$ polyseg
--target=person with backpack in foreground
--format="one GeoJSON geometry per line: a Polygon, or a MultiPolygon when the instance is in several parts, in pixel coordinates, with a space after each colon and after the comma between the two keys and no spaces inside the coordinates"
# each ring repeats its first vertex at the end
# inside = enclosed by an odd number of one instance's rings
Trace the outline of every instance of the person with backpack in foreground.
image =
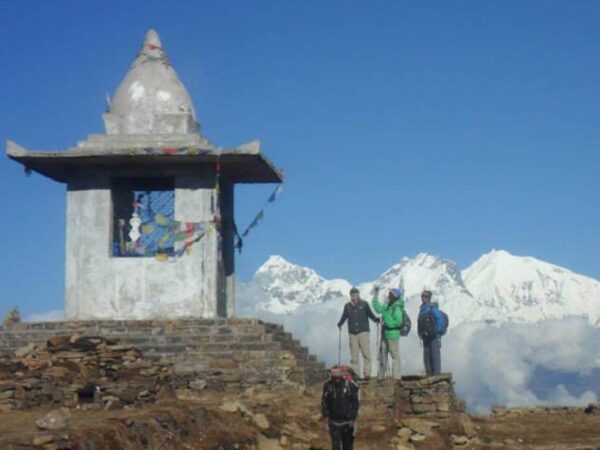
{"type": "Polygon", "coordinates": [[[344,366],[334,366],[330,372],[330,379],[324,383],[321,401],[322,415],[322,420],[328,423],[332,446],[332,450],[352,450],[355,431],[355,422],[357,418],[359,407],[359,389],[356,379],[356,374],[350,367],[344,366]]]}
{"type": "Polygon", "coordinates": [[[402,290],[397,288],[389,290],[387,303],[383,304],[378,299],[379,288],[375,288],[373,301],[372,302],[374,310],[382,315],[384,326],[381,345],[383,346],[383,350],[380,355],[380,365],[379,378],[383,379],[385,374],[381,367],[384,361],[387,361],[388,353],[391,355],[393,364],[392,369],[392,376],[394,380],[401,380],[401,364],[399,346],[400,331],[404,322],[404,302],[402,290]],[[383,362],[381,358],[385,358],[383,362]]]}
{"type": "Polygon", "coordinates": [[[432,292],[428,290],[424,290],[421,295],[422,303],[420,307],[418,319],[418,334],[423,342],[423,359],[427,376],[438,375],[441,373],[441,337],[446,332],[448,325],[448,316],[438,308],[437,303],[432,303],[432,292]]]}
{"type": "Polygon", "coordinates": [[[348,321],[349,344],[351,359],[350,364],[356,373],[360,375],[359,348],[363,357],[363,379],[368,379],[371,375],[372,366],[371,362],[370,335],[369,320],[379,323],[381,320],[374,315],[368,303],[360,298],[359,291],[355,286],[350,291],[350,301],[346,303],[341,317],[337,325],[340,330],[347,319],[348,321]]]}

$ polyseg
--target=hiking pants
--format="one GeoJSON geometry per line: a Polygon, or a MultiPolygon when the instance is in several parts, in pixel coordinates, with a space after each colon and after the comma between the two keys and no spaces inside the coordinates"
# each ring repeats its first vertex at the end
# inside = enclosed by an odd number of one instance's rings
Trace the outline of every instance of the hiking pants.
{"type": "Polygon", "coordinates": [[[332,446],[332,450],[353,450],[354,432],[354,428],[347,425],[336,425],[330,421],[329,428],[332,446]]]}
{"type": "Polygon", "coordinates": [[[380,355],[379,379],[384,379],[386,370],[388,358],[388,352],[392,359],[392,378],[396,380],[401,380],[401,362],[399,348],[399,340],[389,340],[385,338],[382,338],[381,345],[382,347],[380,355]]]}
{"type": "Polygon", "coordinates": [[[439,375],[441,372],[441,339],[437,338],[430,341],[424,340],[423,343],[423,356],[426,373],[428,376],[435,375],[439,375]]]}
{"type": "Polygon", "coordinates": [[[370,338],[370,332],[364,332],[356,334],[349,334],[349,343],[351,359],[350,364],[354,370],[360,377],[362,372],[366,378],[371,376],[371,361],[370,338]],[[363,358],[363,372],[360,371],[359,354],[359,348],[363,358]]]}

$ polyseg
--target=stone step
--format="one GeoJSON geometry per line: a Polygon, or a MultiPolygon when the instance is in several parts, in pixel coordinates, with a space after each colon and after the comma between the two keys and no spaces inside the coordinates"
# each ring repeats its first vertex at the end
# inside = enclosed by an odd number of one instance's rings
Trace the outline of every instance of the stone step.
{"type": "MultiPolygon", "coordinates": [[[[141,348],[162,344],[177,344],[195,346],[214,344],[217,345],[242,345],[242,347],[252,344],[273,343],[273,338],[271,335],[258,333],[187,335],[130,335],[132,334],[118,336],[106,333],[101,336],[118,338],[123,343],[129,343],[141,348]]],[[[69,335],[70,333],[53,333],[46,335],[34,334],[30,336],[24,336],[20,339],[6,336],[0,342],[0,348],[14,350],[30,343],[34,343],[41,346],[51,337],[59,335],[69,335]]],[[[282,344],[278,343],[275,345],[279,348],[282,344]]]]}
{"type": "MultiPolygon", "coordinates": [[[[247,361],[255,359],[261,360],[264,359],[273,359],[277,360],[284,359],[291,359],[289,351],[281,350],[249,350],[242,353],[238,353],[230,351],[214,351],[210,353],[210,357],[219,358],[230,358],[239,361],[247,361]]],[[[195,349],[191,349],[180,355],[180,358],[185,359],[194,359],[199,360],[206,357],[208,353],[195,349]]],[[[315,359],[299,359],[294,357],[293,359],[300,365],[308,367],[326,367],[323,363],[315,359]]]]}
{"type": "Polygon", "coordinates": [[[284,332],[284,328],[282,325],[273,323],[264,323],[265,327],[266,328],[268,332],[284,332]]]}
{"type": "Polygon", "coordinates": [[[20,339],[24,337],[35,339],[45,339],[49,336],[78,334],[85,335],[118,336],[178,335],[210,335],[217,334],[229,335],[258,333],[263,334],[270,334],[265,331],[265,326],[258,324],[247,324],[249,325],[227,326],[202,326],[180,327],[157,326],[153,327],[137,327],[133,328],[121,327],[96,327],[75,329],[63,328],[41,329],[29,329],[7,330],[2,331],[2,340],[9,339],[20,339]]]}
{"type": "Polygon", "coordinates": [[[72,331],[83,330],[125,330],[167,328],[172,330],[200,328],[228,328],[233,329],[238,327],[251,326],[260,326],[266,331],[273,330],[273,328],[266,329],[267,324],[255,319],[197,319],[183,320],[171,321],[110,321],[54,322],[21,323],[9,329],[2,331],[9,332],[28,332],[45,331],[68,330],[72,331]]]}
{"type": "Polygon", "coordinates": [[[193,346],[212,343],[237,343],[274,342],[271,335],[256,333],[251,334],[195,335],[165,335],[143,336],[134,336],[128,335],[121,338],[122,343],[129,343],[138,346],[142,345],[149,346],[153,344],[180,344],[193,346]]]}
{"type": "Polygon", "coordinates": [[[10,330],[0,330],[0,351],[13,350],[34,342],[42,347],[50,337],[60,335],[100,336],[118,338],[122,344],[130,344],[142,351],[143,358],[173,363],[177,373],[183,377],[177,383],[184,383],[189,377],[196,378],[201,375],[215,377],[214,382],[233,386],[251,381],[259,383],[282,383],[286,379],[297,382],[323,382],[327,376],[325,366],[305,347],[279,324],[264,323],[255,319],[191,319],[172,321],[110,321],[54,322],[31,324],[21,324],[10,330]]]}
{"type": "Polygon", "coordinates": [[[294,340],[292,334],[287,332],[282,331],[274,332],[269,332],[267,329],[267,332],[271,335],[277,340],[281,342],[291,342],[294,340]]]}
{"type": "Polygon", "coordinates": [[[280,350],[282,346],[276,342],[237,342],[235,343],[202,343],[186,345],[182,343],[158,344],[160,343],[148,343],[138,344],[136,347],[141,350],[143,354],[152,353],[176,354],[192,350],[201,354],[227,353],[232,354],[238,352],[243,352],[253,350],[263,350],[267,351],[280,350]]]}
{"type": "Polygon", "coordinates": [[[232,368],[245,367],[251,368],[267,366],[294,367],[298,369],[325,372],[325,365],[317,361],[301,361],[294,358],[290,358],[278,351],[259,351],[239,353],[233,355],[229,352],[214,353],[210,354],[189,351],[172,359],[177,367],[181,367],[196,368],[200,370],[211,367],[228,367],[232,368]]]}
{"type": "Polygon", "coordinates": [[[255,342],[239,343],[223,345],[222,343],[211,343],[205,344],[187,345],[179,343],[171,344],[143,344],[135,345],[142,351],[145,356],[162,355],[173,357],[204,359],[208,357],[215,358],[235,358],[240,359],[265,358],[276,357],[281,358],[281,352],[286,352],[300,363],[318,367],[325,366],[313,355],[309,355],[307,349],[295,349],[289,350],[280,348],[277,342],[270,342],[255,342]]]}

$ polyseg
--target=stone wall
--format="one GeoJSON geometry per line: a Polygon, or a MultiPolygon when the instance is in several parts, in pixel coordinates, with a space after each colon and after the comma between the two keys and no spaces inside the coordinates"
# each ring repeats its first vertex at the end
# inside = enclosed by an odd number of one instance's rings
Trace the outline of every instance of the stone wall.
{"type": "Polygon", "coordinates": [[[456,413],[464,412],[465,404],[455,396],[451,374],[444,374],[430,377],[414,375],[404,376],[400,382],[391,379],[382,381],[372,379],[361,385],[361,418],[367,421],[376,421],[384,417],[391,419],[409,416],[444,418],[456,413]]]}
{"type": "Polygon", "coordinates": [[[458,412],[465,412],[465,402],[455,397],[451,373],[434,376],[406,376],[402,378],[402,383],[397,386],[396,393],[396,401],[402,408],[398,410],[398,414],[412,415],[435,416],[443,416],[458,412]]]}
{"type": "MultiPolygon", "coordinates": [[[[261,386],[269,389],[292,384],[298,386],[322,381],[326,376],[324,365],[279,325],[269,324],[253,319],[205,319],[170,321],[112,321],[21,323],[0,332],[0,367],[4,361],[5,373],[18,373],[16,380],[23,390],[48,389],[52,383],[43,383],[47,375],[44,371],[51,365],[53,373],[63,366],[72,376],[72,382],[55,402],[65,403],[69,395],[91,383],[109,387],[115,392],[126,391],[133,387],[136,392],[134,399],[142,392],[151,400],[162,386],[177,389],[232,391],[242,391],[250,387],[261,386]],[[91,337],[104,343],[98,347],[82,349],[79,342],[88,342],[91,337]],[[29,379],[30,387],[24,382],[29,379]]],[[[10,390],[17,390],[16,384],[10,390]]]]}
{"type": "MultiPolygon", "coordinates": [[[[152,401],[163,387],[192,392],[204,390],[226,392],[239,392],[259,386],[269,389],[292,385],[299,386],[323,382],[327,375],[323,364],[279,325],[266,323],[258,320],[237,318],[163,321],[98,321],[23,323],[0,330],[0,370],[4,359],[6,372],[21,372],[16,383],[0,385],[0,397],[23,400],[11,402],[18,406],[51,400],[56,403],[67,404],[79,390],[85,390],[87,385],[98,385],[105,398],[119,403],[145,401],[152,401]],[[49,392],[55,375],[68,380],[58,394],[49,392]],[[89,342],[98,342],[98,346],[91,348],[89,342]]],[[[406,416],[445,417],[465,409],[464,403],[455,397],[451,374],[437,376],[404,376],[400,382],[371,380],[361,384],[361,415],[364,419],[399,418],[406,416]]]]}

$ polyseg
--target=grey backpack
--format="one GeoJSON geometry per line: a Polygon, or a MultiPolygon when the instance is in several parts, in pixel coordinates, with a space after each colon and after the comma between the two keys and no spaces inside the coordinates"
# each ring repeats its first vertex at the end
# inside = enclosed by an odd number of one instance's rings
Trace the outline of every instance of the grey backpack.
{"type": "Polygon", "coordinates": [[[403,323],[400,329],[400,335],[403,336],[407,336],[409,333],[411,329],[411,325],[412,325],[410,318],[406,310],[403,311],[404,317],[403,323]]]}

